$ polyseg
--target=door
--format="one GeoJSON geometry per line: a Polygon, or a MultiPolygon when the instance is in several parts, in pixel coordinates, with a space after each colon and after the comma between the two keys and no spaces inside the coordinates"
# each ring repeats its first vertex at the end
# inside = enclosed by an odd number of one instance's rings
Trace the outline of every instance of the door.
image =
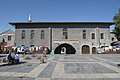
{"type": "Polygon", "coordinates": [[[92,54],[96,54],[97,52],[96,53],[96,48],[94,46],[92,49],[92,54]]]}
{"type": "Polygon", "coordinates": [[[82,48],[82,54],[90,54],[90,49],[88,45],[83,45],[82,48]]]}

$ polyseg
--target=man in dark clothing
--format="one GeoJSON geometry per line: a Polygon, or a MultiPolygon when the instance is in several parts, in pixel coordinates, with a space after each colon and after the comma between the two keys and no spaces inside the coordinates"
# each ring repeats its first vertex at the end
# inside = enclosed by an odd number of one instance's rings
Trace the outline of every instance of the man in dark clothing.
{"type": "Polygon", "coordinates": [[[2,54],[2,49],[0,47],[0,54],[2,54]]]}
{"type": "Polygon", "coordinates": [[[13,55],[10,54],[15,54],[11,52],[13,51],[9,50],[9,52],[6,57],[7,62],[8,60],[9,65],[10,63],[14,64],[14,59],[13,55]]]}
{"type": "Polygon", "coordinates": [[[8,63],[9,65],[12,61],[12,59],[10,51],[6,56],[6,60],[8,63]]]}

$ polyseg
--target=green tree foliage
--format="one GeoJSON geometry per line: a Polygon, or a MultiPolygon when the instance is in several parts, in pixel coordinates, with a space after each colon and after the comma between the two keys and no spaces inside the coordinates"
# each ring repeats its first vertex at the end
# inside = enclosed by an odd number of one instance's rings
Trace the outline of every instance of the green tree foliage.
{"type": "Polygon", "coordinates": [[[113,20],[115,23],[115,29],[113,29],[113,32],[118,40],[119,42],[120,40],[120,10],[119,8],[119,12],[115,14],[114,18],[113,16],[113,20]]]}

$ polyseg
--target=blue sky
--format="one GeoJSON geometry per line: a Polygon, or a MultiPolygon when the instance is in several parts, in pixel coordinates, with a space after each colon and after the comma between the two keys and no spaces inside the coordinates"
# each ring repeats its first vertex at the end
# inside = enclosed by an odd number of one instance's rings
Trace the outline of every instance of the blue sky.
{"type": "Polygon", "coordinates": [[[0,33],[6,30],[11,29],[15,30],[14,29],[10,24],[9,26],[9,22],[26,22],[28,19],[28,15],[31,14],[32,16],[32,21],[34,22],[38,21],[37,22],[56,21],[54,22],[61,21],[69,21],[88,22],[106,22],[110,21],[111,22],[113,17],[120,7],[120,0],[0,0],[0,33]]]}

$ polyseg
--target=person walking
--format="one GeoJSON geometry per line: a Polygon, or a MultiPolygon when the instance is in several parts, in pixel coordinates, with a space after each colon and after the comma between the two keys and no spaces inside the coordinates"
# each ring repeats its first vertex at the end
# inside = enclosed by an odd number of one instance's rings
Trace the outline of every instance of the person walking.
{"type": "Polygon", "coordinates": [[[13,64],[14,64],[15,58],[15,53],[13,48],[11,51],[11,55],[12,59],[11,57],[12,63],[13,64]]]}
{"type": "Polygon", "coordinates": [[[44,55],[42,53],[40,56],[40,64],[45,63],[44,59],[44,55]]]}
{"type": "Polygon", "coordinates": [[[15,63],[19,63],[19,56],[16,52],[15,55],[15,63]]]}
{"type": "Polygon", "coordinates": [[[0,46],[0,54],[2,54],[2,50],[0,46]]]}
{"type": "Polygon", "coordinates": [[[6,56],[6,60],[8,63],[9,64],[13,64],[14,63],[14,59],[12,55],[12,50],[9,50],[8,54],[6,56]]]}

